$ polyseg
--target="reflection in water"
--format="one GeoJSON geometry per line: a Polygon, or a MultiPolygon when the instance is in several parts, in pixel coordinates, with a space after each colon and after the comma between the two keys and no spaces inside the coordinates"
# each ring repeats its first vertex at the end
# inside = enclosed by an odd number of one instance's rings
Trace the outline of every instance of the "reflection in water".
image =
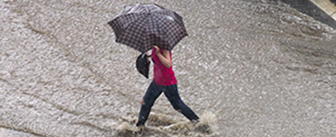
{"type": "MultiPolygon", "coordinates": [[[[136,136],[170,136],[174,135],[197,136],[335,136],[334,127],[336,72],[335,31],[327,26],[310,18],[287,5],[277,1],[249,0],[175,1],[157,2],[161,5],[177,12],[184,17],[189,36],[182,40],[173,50],[175,72],[179,82],[179,89],[182,99],[199,115],[203,115],[206,122],[214,122],[218,128],[214,133],[196,131],[184,117],[173,109],[165,98],[159,98],[153,108],[151,116],[155,118],[144,134],[125,129],[134,127],[133,120],[139,112],[141,98],[151,80],[152,76],[147,80],[136,71],[135,62],[138,52],[120,44],[114,42],[115,37],[107,22],[117,15],[123,6],[138,1],[89,1],[69,1],[65,0],[55,1],[33,0],[29,1],[17,0],[0,1],[1,18],[0,85],[0,120],[1,134],[13,136],[119,136],[127,135],[136,136]]],[[[147,1],[143,3],[152,3],[157,1],[147,1]]]]}

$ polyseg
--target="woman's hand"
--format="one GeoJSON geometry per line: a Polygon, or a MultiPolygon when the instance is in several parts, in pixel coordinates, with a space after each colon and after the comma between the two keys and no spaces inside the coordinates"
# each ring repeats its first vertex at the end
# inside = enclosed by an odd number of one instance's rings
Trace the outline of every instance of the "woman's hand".
{"type": "Polygon", "coordinates": [[[163,50],[162,54],[160,51],[160,48],[156,46],[153,47],[156,49],[155,53],[158,57],[159,59],[166,68],[170,68],[172,65],[172,63],[170,55],[170,51],[168,50],[163,50]]]}
{"type": "Polygon", "coordinates": [[[160,52],[160,48],[158,46],[154,46],[154,47],[156,50],[155,54],[161,53],[160,52]]]}

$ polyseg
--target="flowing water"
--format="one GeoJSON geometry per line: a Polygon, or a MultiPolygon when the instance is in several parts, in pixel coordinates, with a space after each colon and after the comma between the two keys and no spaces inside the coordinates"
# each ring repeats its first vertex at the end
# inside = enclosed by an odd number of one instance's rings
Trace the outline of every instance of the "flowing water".
{"type": "Polygon", "coordinates": [[[82,137],[105,136],[225,136],[229,137],[264,136],[277,137],[275,136],[332,137],[336,135],[336,32],[331,28],[303,14],[281,2],[273,0],[150,0],[146,1],[124,0],[0,0],[0,7],[0,50],[0,136],[9,137],[33,137],[37,136],[60,137],[77,136],[82,137]],[[150,78],[146,79],[138,73],[135,67],[135,60],[140,53],[124,45],[115,43],[114,33],[107,23],[120,12],[123,6],[133,3],[156,3],[175,11],[183,17],[189,36],[182,40],[173,50],[173,64],[181,97],[201,118],[201,124],[208,125],[208,128],[193,125],[181,114],[175,111],[164,96],[159,97],[154,106],[146,130],[138,132],[134,125],[140,108],[140,102],[152,78],[152,68],[150,78]]]}

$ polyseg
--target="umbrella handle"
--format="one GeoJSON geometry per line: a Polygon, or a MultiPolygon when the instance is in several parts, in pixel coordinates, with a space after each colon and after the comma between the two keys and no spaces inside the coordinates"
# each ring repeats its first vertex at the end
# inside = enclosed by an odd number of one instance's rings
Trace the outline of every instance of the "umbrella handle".
{"type": "Polygon", "coordinates": [[[141,53],[144,54],[148,56],[149,57],[151,57],[152,56],[150,52],[151,51],[149,51],[141,53]]]}
{"type": "Polygon", "coordinates": [[[148,58],[151,57],[151,54],[149,55],[145,52],[141,54],[141,58],[145,58],[146,55],[148,58]]]}
{"type": "Polygon", "coordinates": [[[145,52],[141,54],[141,58],[143,58],[147,55],[146,54],[145,52]]]}

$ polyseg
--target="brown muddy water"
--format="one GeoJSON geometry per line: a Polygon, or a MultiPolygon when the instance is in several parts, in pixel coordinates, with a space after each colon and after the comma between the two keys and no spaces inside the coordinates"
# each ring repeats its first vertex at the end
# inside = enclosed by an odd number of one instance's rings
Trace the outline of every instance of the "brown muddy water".
{"type": "Polygon", "coordinates": [[[336,32],[331,28],[301,13],[287,5],[278,1],[256,0],[150,0],[144,1],[126,0],[3,0],[0,3],[0,120],[0,136],[9,137],[33,137],[37,136],[58,137],[76,136],[80,137],[141,136],[184,136],[245,137],[249,136],[258,137],[264,136],[275,137],[332,137],[336,135],[336,32]],[[146,79],[138,73],[135,67],[135,60],[140,53],[123,45],[114,42],[115,38],[113,31],[107,24],[124,6],[134,3],[156,3],[175,11],[183,17],[189,36],[182,40],[173,50],[173,64],[181,97],[202,119],[203,123],[209,125],[210,132],[205,132],[192,125],[179,113],[175,111],[163,95],[158,99],[152,110],[151,117],[147,124],[148,128],[141,132],[136,131],[134,124],[140,109],[140,102],[152,78],[152,69],[150,78],[146,79]]]}

